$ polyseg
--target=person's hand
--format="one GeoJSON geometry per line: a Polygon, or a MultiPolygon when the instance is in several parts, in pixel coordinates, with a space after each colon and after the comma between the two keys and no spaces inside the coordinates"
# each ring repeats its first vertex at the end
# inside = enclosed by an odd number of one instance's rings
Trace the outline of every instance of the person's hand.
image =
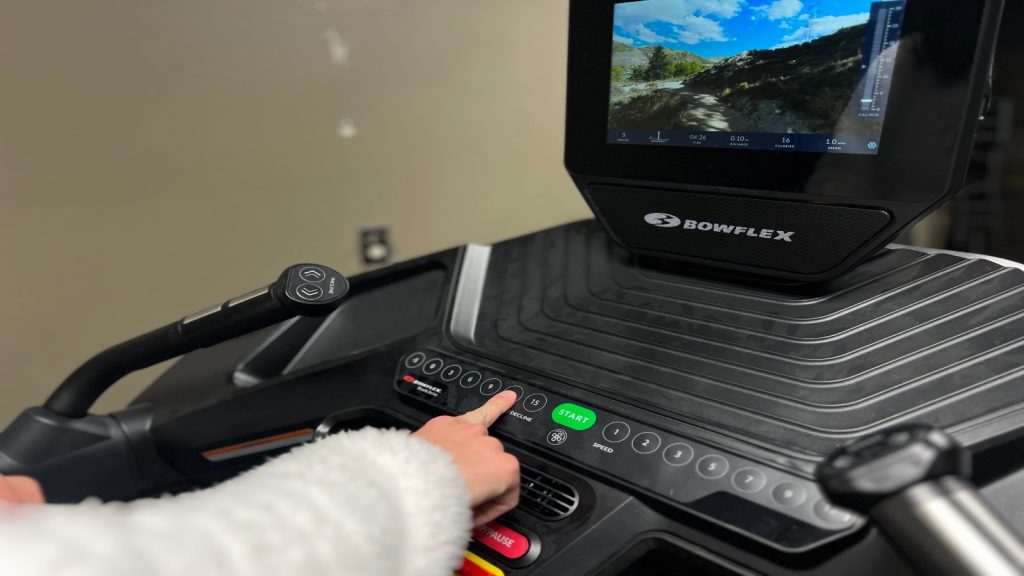
{"type": "Polygon", "coordinates": [[[490,521],[518,505],[520,487],[519,462],[513,455],[506,453],[500,441],[488,435],[487,428],[516,403],[516,392],[506,391],[497,395],[477,409],[458,417],[442,416],[430,420],[414,435],[440,447],[452,455],[455,463],[465,480],[470,495],[474,525],[480,525],[490,521]]]}
{"type": "Polygon", "coordinates": [[[0,476],[0,502],[6,502],[18,504],[40,504],[45,502],[40,485],[34,480],[28,477],[21,476],[9,477],[0,476]]]}

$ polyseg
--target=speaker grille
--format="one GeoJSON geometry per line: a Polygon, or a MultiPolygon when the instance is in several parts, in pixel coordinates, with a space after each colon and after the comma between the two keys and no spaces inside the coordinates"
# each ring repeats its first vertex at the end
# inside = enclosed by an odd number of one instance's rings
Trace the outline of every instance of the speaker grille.
{"type": "Polygon", "coordinates": [[[551,521],[565,519],[577,508],[579,501],[579,495],[576,489],[569,484],[537,470],[526,466],[521,466],[521,484],[520,507],[542,519],[551,521]]]}

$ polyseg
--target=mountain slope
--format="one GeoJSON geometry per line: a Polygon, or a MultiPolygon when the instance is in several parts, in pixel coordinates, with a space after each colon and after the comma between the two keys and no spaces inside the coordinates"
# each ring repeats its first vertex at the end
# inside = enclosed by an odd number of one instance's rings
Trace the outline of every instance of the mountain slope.
{"type": "MultiPolygon", "coordinates": [[[[612,66],[620,66],[628,70],[636,66],[647,66],[651,55],[654,51],[655,46],[648,46],[637,48],[614,40],[612,52],[612,66]]],[[[685,62],[696,62],[707,65],[712,62],[692,52],[676,50],[665,48],[665,52],[670,63],[685,62]]]]}
{"type": "Polygon", "coordinates": [[[612,62],[613,66],[620,66],[626,69],[630,69],[636,66],[647,66],[649,59],[648,55],[639,49],[621,42],[613,41],[612,62]]]}
{"type": "Polygon", "coordinates": [[[774,101],[783,109],[801,114],[825,131],[833,127],[852,95],[860,75],[861,55],[867,24],[842,29],[832,34],[803,44],[772,50],[750,51],[719,61],[690,79],[688,86],[712,93],[722,101],[735,107],[742,108],[757,102],[774,101]]]}

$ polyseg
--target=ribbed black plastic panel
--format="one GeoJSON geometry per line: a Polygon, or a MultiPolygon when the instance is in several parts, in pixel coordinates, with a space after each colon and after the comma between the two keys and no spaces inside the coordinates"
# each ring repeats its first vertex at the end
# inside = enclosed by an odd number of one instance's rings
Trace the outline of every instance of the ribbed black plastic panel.
{"type": "Polygon", "coordinates": [[[525,509],[545,520],[554,521],[566,518],[577,508],[579,501],[579,494],[573,486],[554,477],[527,466],[521,464],[521,478],[520,507],[525,509]]]}
{"type": "Polygon", "coordinates": [[[607,401],[651,415],[657,425],[694,430],[733,445],[759,446],[782,456],[814,461],[849,439],[897,422],[927,422],[961,433],[997,422],[1002,431],[1024,422],[1024,418],[1024,272],[986,260],[892,248],[831,284],[811,289],[762,288],[730,281],[702,278],[640,262],[615,245],[595,223],[574,224],[499,244],[493,248],[472,351],[564,384],[564,391],[591,402],[607,401]]]}

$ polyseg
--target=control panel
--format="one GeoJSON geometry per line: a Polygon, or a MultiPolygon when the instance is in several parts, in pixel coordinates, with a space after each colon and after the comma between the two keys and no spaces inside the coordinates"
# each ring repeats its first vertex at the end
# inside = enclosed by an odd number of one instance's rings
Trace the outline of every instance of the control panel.
{"type": "Polygon", "coordinates": [[[402,359],[394,382],[401,394],[455,415],[475,409],[501,390],[514,390],[518,396],[517,404],[492,427],[498,432],[536,446],[679,507],[787,552],[800,552],[858,528],[864,520],[850,512],[830,505],[823,497],[814,482],[712,446],[673,434],[603,409],[522,382],[504,373],[427,349],[412,352],[402,359]]]}

